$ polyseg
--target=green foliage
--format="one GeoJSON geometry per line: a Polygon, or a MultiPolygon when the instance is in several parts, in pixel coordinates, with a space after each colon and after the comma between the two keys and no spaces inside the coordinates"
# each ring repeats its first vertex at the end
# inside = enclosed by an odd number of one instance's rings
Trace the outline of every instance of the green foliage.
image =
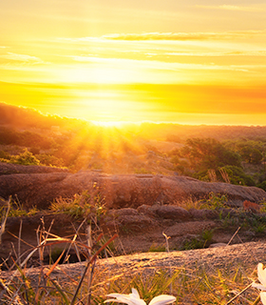
{"type": "Polygon", "coordinates": [[[221,212],[219,214],[219,220],[220,218],[222,228],[234,227],[242,225],[240,217],[233,217],[230,212],[224,217],[221,210],[221,212]]]}
{"type": "Polygon", "coordinates": [[[266,181],[263,181],[263,182],[257,185],[257,186],[265,191],[266,191],[266,181]]]}
{"type": "Polygon", "coordinates": [[[201,234],[200,236],[195,236],[191,238],[186,239],[181,247],[180,251],[181,250],[185,250],[200,249],[208,247],[212,239],[213,235],[213,230],[204,230],[201,234]]]}
{"type": "Polygon", "coordinates": [[[10,160],[11,158],[10,154],[8,152],[1,150],[0,153],[0,159],[10,160]]]}
{"type": "Polygon", "coordinates": [[[246,215],[243,222],[246,226],[251,228],[255,233],[263,233],[266,227],[266,217],[263,216],[259,214],[252,214],[250,215],[246,215]]]}
{"type": "Polygon", "coordinates": [[[64,167],[64,160],[55,156],[48,154],[39,154],[35,157],[37,157],[41,164],[48,166],[63,167],[64,167]]]}
{"type": "Polygon", "coordinates": [[[236,166],[232,166],[228,165],[221,168],[223,170],[227,173],[231,183],[234,184],[239,185],[250,186],[254,186],[256,185],[255,182],[251,176],[245,174],[242,168],[236,166]]]}
{"type": "Polygon", "coordinates": [[[0,127],[0,144],[7,145],[13,144],[14,145],[32,147],[38,147],[43,149],[47,149],[51,148],[54,143],[54,140],[48,138],[40,134],[29,131],[28,130],[21,132],[11,128],[0,127]]]}
{"type": "MultiPolygon", "coordinates": [[[[24,209],[23,205],[22,205],[17,201],[12,199],[10,203],[10,209],[8,215],[8,217],[14,217],[29,216],[27,217],[33,216],[39,212],[39,211],[36,207],[32,207],[32,208],[28,210],[24,209]]],[[[4,199],[3,201],[0,197],[0,221],[2,221],[2,215],[4,215],[4,211],[6,207],[5,208],[4,199]]]]}
{"type": "Polygon", "coordinates": [[[149,252],[165,252],[166,250],[165,246],[164,245],[160,245],[156,244],[153,243],[150,247],[148,251],[149,252]]]}
{"type": "Polygon", "coordinates": [[[81,194],[76,194],[73,199],[68,199],[60,198],[55,200],[50,206],[50,210],[54,212],[61,212],[67,214],[76,219],[96,217],[96,221],[100,217],[106,213],[105,205],[104,200],[99,193],[95,193],[94,195],[90,195],[86,190],[81,194]]]}
{"type": "Polygon", "coordinates": [[[24,152],[16,156],[12,156],[10,160],[11,163],[25,165],[39,165],[40,163],[40,161],[30,152],[26,149],[24,149],[24,152]]]}
{"type": "Polygon", "coordinates": [[[201,209],[209,209],[213,210],[218,208],[222,208],[226,207],[226,203],[228,200],[227,196],[224,193],[223,195],[219,194],[217,195],[212,192],[209,194],[209,198],[206,200],[202,200],[201,203],[201,209]]]}
{"type": "Polygon", "coordinates": [[[210,138],[204,139],[197,138],[187,139],[185,146],[179,150],[179,156],[188,160],[191,168],[196,171],[206,171],[209,169],[217,169],[222,166],[229,165],[233,165],[241,167],[240,156],[232,150],[228,149],[222,144],[218,141],[210,138]]]}
{"type": "Polygon", "coordinates": [[[246,145],[240,149],[239,153],[244,161],[251,164],[260,164],[262,160],[263,156],[262,152],[258,149],[248,145],[246,145]]]}

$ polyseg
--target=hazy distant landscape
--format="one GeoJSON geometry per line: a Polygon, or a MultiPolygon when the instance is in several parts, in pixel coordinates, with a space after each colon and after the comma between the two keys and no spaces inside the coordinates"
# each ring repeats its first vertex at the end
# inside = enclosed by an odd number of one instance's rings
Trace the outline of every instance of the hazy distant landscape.
{"type": "Polygon", "coordinates": [[[208,126],[204,125],[196,126],[157,123],[128,124],[109,127],[98,126],[86,121],[55,116],[45,116],[34,110],[4,104],[0,104],[0,155],[1,161],[20,164],[31,164],[61,167],[65,167],[74,172],[82,170],[96,170],[109,174],[144,174],[187,175],[205,181],[225,181],[224,172],[231,183],[236,184],[266,188],[265,175],[265,161],[266,127],[256,126],[208,126]]]}

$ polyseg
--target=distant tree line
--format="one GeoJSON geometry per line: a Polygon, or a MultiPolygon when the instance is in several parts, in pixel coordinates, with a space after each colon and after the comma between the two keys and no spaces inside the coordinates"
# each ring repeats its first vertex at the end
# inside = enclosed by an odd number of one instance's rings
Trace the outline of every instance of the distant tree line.
{"type": "Polygon", "coordinates": [[[220,142],[217,140],[210,138],[193,138],[187,140],[182,148],[173,150],[169,155],[176,171],[181,174],[195,177],[195,178],[207,181],[213,180],[224,181],[226,174],[229,183],[251,186],[255,186],[256,185],[263,188],[266,186],[265,178],[265,151],[266,141],[258,140],[258,141],[243,139],[220,142]],[[252,174],[248,174],[246,168],[248,167],[252,174]]]}

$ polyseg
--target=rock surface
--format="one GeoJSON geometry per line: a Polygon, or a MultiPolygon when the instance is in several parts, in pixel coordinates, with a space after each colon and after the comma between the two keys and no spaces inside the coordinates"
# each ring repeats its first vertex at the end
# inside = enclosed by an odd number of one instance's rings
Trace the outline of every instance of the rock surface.
{"type": "MultiPolygon", "coordinates": [[[[220,218],[223,213],[213,213],[211,218],[208,220],[209,210],[200,210],[199,216],[194,210],[185,212],[188,217],[184,217],[180,218],[178,213],[174,214],[172,211],[179,211],[176,206],[163,206],[164,213],[158,214],[157,212],[161,210],[162,206],[158,205],[152,206],[143,205],[136,209],[131,208],[115,209],[109,210],[103,218],[100,218],[98,224],[93,226],[93,238],[96,238],[101,233],[110,237],[117,233],[119,237],[114,241],[113,250],[115,255],[152,251],[160,251],[165,248],[166,236],[168,239],[168,243],[171,250],[182,249],[184,243],[197,240],[201,240],[203,232],[209,232],[211,238],[204,247],[217,243],[234,243],[254,241],[261,241],[266,239],[265,234],[259,235],[249,229],[244,227],[239,230],[236,226],[232,228],[223,226],[223,222],[220,218]],[[171,212],[172,217],[168,218],[171,212]],[[237,235],[233,235],[237,230],[237,235]]],[[[54,214],[42,212],[34,216],[10,217],[7,220],[5,232],[2,237],[2,243],[0,249],[0,258],[3,260],[9,258],[8,267],[12,265],[10,254],[14,258],[19,253],[27,253],[37,246],[37,237],[36,232],[40,232],[45,229],[55,236],[73,238],[77,232],[77,227],[80,241],[87,245],[87,237],[88,221],[82,222],[82,220],[77,221],[66,214],[54,214]],[[21,241],[18,239],[21,225],[21,241]]],[[[38,265],[39,257],[38,250],[32,258],[30,265],[38,265]]],[[[55,244],[56,250],[65,248],[66,244],[55,244]]],[[[241,212],[237,217],[247,217],[248,213],[241,212]]],[[[48,257],[51,250],[48,246],[44,254],[48,257]]],[[[260,217],[266,217],[265,214],[260,214],[260,217]]]]}
{"type": "MultiPolygon", "coordinates": [[[[165,236],[169,237],[169,244],[171,249],[179,249],[185,241],[199,238],[203,231],[213,231],[211,243],[232,243],[264,240],[266,236],[259,237],[253,232],[246,231],[241,229],[233,240],[230,240],[237,228],[228,231],[221,227],[221,218],[235,217],[239,216],[233,208],[210,210],[200,210],[194,209],[186,210],[180,206],[183,200],[200,199],[208,198],[210,192],[217,194],[227,194],[231,204],[241,205],[244,200],[259,202],[266,198],[266,192],[259,188],[238,186],[222,183],[206,183],[187,177],[172,177],[145,175],[114,175],[110,176],[95,172],[79,172],[74,174],[64,170],[35,166],[23,166],[0,163],[0,196],[6,199],[11,195],[17,197],[23,206],[36,206],[40,208],[47,208],[54,199],[61,197],[71,197],[86,190],[92,194],[91,198],[105,198],[105,202],[108,211],[106,216],[100,220],[100,228],[104,234],[110,234],[118,233],[119,237],[114,244],[116,254],[148,251],[152,248],[156,250],[165,245],[165,236]]],[[[45,226],[46,230],[50,227],[53,234],[62,237],[75,235],[77,229],[82,221],[77,221],[65,214],[49,214],[44,211],[32,217],[24,217],[8,218],[5,232],[2,237],[3,242],[0,248],[0,255],[2,259],[8,258],[10,253],[25,253],[37,245],[36,230],[45,226]],[[22,229],[21,242],[19,247],[18,239],[20,228],[22,222],[22,229]]],[[[88,223],[84,223],[79,232],[85,238],[88,223]]]]}
{"type": "Polygon", "coordinates": [[[182,201],[190,199],[191,200],[206,199],[211,192],[215,194],[226,194],[232,206],[236,205],[241,206],[242,202],[246,200],[259,203],[266,199],[266,191],[255,187],[247,187],[222,183],[212,183],[204,182],[184,176],[179,176],[125,175],[106,175],[96,172],[86,171],[82,171],[75,173],[71,173],[66,170],[61,169],[37,166],[28,166],[0,163],[0,197],[6,199],[11,195],[17,197],[20,202],[26,206],[35,206],[38,208],[47,208],[55,199],[60,197],[67,198],[71,197],[86,190],[91,194],[101,194],[108,208],[116,208],[129,207],[136,208],[144,204],[151,206],[156,203],[163,204],[179,205],[182,201]]]}
{"type": "MultiPolygon", "coordinates": [[[[210,270],[216,270],[222,268],[236,272],[239,268],[243,267],[245,271],[252,273],[259,262],[265,262],[266,243],[262,242],[250,242],[250,243],[196,250],[164,252],[156,253],[139,253],[132,255],[126,255],[101,259],[97,261],[97,279],[107,280],[116,276],[122,276],[132,278],[137,274],[153,275],[156,271],[173,269],[171,270],[177,270],[185,267],[188,274],[194,276],[196,270],[203,269],[205,274],[210,270]]],[[[55,279],[62,284],[69,282],[69,276],[78,282],[85,268],[85,262],[80,263],[60,265],[51,273],[51,278],[55,279]]],[[[27,277],[37,282],[42,268],[32,268],[27,271],[27,277]]],[[[10,279],[10,277],[15,275],[15,272],[1,272],[2,279],[10,279]]]]}

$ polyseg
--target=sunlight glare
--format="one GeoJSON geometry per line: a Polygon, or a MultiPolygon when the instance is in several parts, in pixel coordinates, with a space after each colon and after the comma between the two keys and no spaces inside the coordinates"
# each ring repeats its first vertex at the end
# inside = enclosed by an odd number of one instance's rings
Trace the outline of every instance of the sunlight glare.
{"type": "Polygon", "coordinates": [[[119,127],[119,128],[123,127],[123,126],[125,123],[126,122],[110,121],[91,121],[94,125],[102,127],[119,127]]]}
{"type": "Polygon", "coordinates": [[[103,84],[130,83],[137,79],[135,73],[131,70],[123,68],[113,67],[101,67],[103,66],[95,67],[89,67],[80,67],[74,68],[67,70],[61,71],[61,77],[63,77],[66,82],[75,83],[92,83],[103,84]]]}

